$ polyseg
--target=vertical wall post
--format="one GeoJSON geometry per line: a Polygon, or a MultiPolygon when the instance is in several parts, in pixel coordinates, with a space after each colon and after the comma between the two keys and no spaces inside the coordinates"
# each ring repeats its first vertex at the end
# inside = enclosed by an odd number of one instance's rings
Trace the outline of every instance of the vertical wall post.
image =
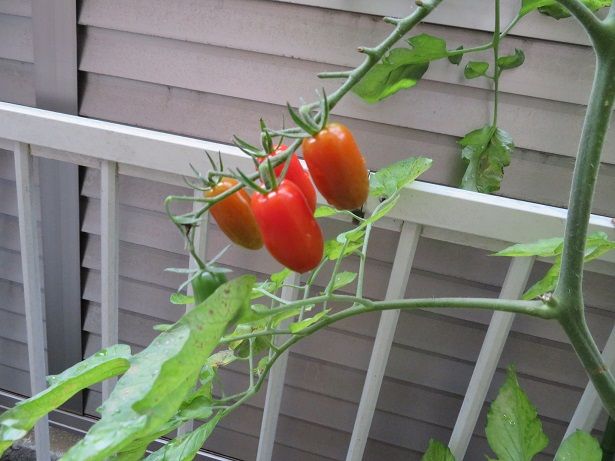
{"type": "MultiPolygon", "coordinates": [[[[503,312],[494,312],[480,352],[460,411],[448,446],[457,460],[464,459],[465,454],[496,369],[514,319],[514,314],[503,312]]],[[[511,262],[500,293],[500,299],[517,299],[522,295],[534,263],[534,258],[514,258],[511,262]]]]}
{"type": "MultiPolygon", "coordinates": [[[[14,152],[20,241],[27,336],[31,391],[33,395],[46,389],[46,379],[47,369],[45,357],[45,339],[43,319],[42,282],[41,278],[39,244],[37,233],[37,219],[35,207],[33,171],[29,145],[21,143],[16,143],[14,152]]],[[[40,461],[46,461],[50,459],[48,421],[46,416],[39,420],[35,428],[36,459],[40,461]]]]}
{"type": "MultiPolygon", "coordinates": [[[[58,373],[82,359],[81,328],[80,234],[79,207],[79,183],[78,166],[47,159],[38,159],[41,206],[45,299],[47,335],[50,373],[58,373]]],[[[36,107],[72,114],[78,114],[76,0],[32,0],[32,15],[36,107]]],[[[81,413],[83,408],[80,392],[63,407],[81,413]]]]}
{"type": "MultiPolygon", "coordinates": [[[[399,316],[399,310],[392,310],[382,312],[363,389],[348,451],[346,461],[361,461],[366,445],[388,359],[395,333],[399,316]]],[[[385,298],[389,299],[402,298],[405,294],[408,280],[421,231],[421,226],[410,222],[404,222],[402,227],[385,298]]]]}
{"type": "MultiPolygon", "coordinates": [[[[270,461],[272,457],[275,443],[275,437],[283,393],[288,359],[288,350],[279,357],[271,368],[268,380],[266,399],[261,423],[261,427],[256,461],[270,461]]],[[[291,301],[297,299],[298,290],[290,286],[284,286],[281,295],[283,299],[291,301]]],[[[300,274],[293,273],[286,279],[285,283],[289,285],[298,285],[300,281],[300,274]]],[[[288,339],[287,337],[276,338],[275,342],[279,344],[288,339]]],[[[292,320],[289,320],[282,324],[283,328],[287,326],[292,320]]]]}
{"type": "MultiPolygon", "coordinates": [[[[103,161],[101,167],[101,200],[100,204],[101,216],[101,344],[103,348],[108,347],[118,342],[118,325],[119,307],[118,303],[119,273],[119,266],[118,189],[117,162],[103,161]]],[[[108,398],[117,380],[116,377],[102,382],[102,395],[103,401],[108,398]]]]}

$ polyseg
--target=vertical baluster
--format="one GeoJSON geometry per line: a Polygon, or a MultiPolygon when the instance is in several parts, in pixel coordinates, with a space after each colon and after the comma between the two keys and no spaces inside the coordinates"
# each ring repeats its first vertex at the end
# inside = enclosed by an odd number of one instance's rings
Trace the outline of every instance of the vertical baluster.
{"type": "MultiPolygon", "coordinates": [[[[31,390],[33,395],[46,389],[46,378],[45,341],[43,319],[42,289],[39,244],[37,233],[38,227],[34,204],[34,185],[30,145],[16,142],[14,151],[19,227],[26,323],[31,390]]],[[[50,459],[50,449],[48,419],[45,415],[35,426],[36,457],[38,461],[50,459]]]]}
{"type": "MultiPolygon", "coordinates": [[[[195,230],[194,241],[195,252],[202,258],[206,259],[207,249],[208,226],[209,218],[209,213],[205,213],[203,216],[199,225],[195,230]]],[[[178,435],[183,435],[194,430],[194,425],[193,421],[189,421],[178,428],[178,435]]],[[[197,262],[191,257],[189,263],[189,269],[197,269],[197,262]]],[[[197,211],[203,207],[203,203],[194,202],[193,207],[193,211],[197,211]]],[[[202,197],[202,192],[195,189],[194,194],[195,198],[199,198],[202,197]]],[[[190,297],[193,295],[192,286],[188,285],[187,293],[190,297]]],[[[187,312],[194,308],[194,305],[186,305],[186,312],[187,312]]]]}
{"type": "MultiPolygon", "coordinates": [[[[287,351],[279,357],[271,368],[268,380],[266,399],[262,418],[259,442],[256,461],[270,461],[272,457],[283,391],[288,360],[288,351],[287,351]]],[[[296,300],[298,292],[296,288],[285,286],[282,290],[281,297],[286,300],[296,300]]],[[[289,285],[298,285],[300,281],[300,276],[296,273],[292,273],[284,282],[289,285]]],[[[287,337],[276,338],[275,342],[279,344],[288,339],[287,337]]],[[[285,328],[291,320],[282,323],[281,327],[285,328]]]]}
{"type": "MultiPolygon", "coordinates": [[[[101,202],[100,206],[101,214],[101,329],[102,347],[108,347],[118,342],[118,318],[119,312],[118,299],[119,265],[118,194],[118,170],[116,162],[108,161],[103,161],[101,165],[101,202]]],[[[103,401],[107,399],[117,380],[113,378],[102,382],[102,395],[103,401]]]]}
{"type": "MultiPolygon", "coordinates": [[[[387,363],[399,316],[399,309],[382,312],[372,352],[364,386],[353,430],[346,461],[360,461],[363,456],[387,363]]],[[[401,231],[385,299],[396,299],[404,296],[422,226],[408,222],[404,222],[401,231]]]]}
{"type": "MultiPolygon", "coordinates": [[[[502,312],[494,312],[475,367],[449,443],[449,447],[456,459],[460,460],[464,457],[482,407],[514,319],[514,314],[502,312]]],[[[511,262],[500,293],[500,299],[517,299],[522,295],[534,263],[534,258],[514,258],[511,262]]]]}
{"type": "MultiPolygon", "coordinates": [[[[588,432],[591,432],[603,408],[602,403],[592,383],[588,383],[567,429],[565,436],[566,437],[578,429],[588,432]]],[[[615,327],[614,327],[607,341],[602,353],[602,357],[609,370],[615,366],[615,327]]]]}

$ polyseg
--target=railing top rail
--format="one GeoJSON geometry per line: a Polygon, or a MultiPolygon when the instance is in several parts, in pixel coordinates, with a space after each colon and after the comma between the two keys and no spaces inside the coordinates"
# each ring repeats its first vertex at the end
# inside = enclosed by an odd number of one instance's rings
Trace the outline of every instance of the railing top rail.
{"type": "MultiPolygon", "coordinates": [[[[249,170],[253,163],[234,146],[156,131],[0,102],[0,147],[12,148],[15,140],[55,151],[55,158],[76,162],[66,152],[95,161],[108,160],[118,162],[122,173],[122,166],[167,174],[193,176],[189,163],[199,167],[208,164],[203,152],[221,153],[227,166],[249,170]]],[[[493,250],[510,243],[527,242],[563,234],[566,215],[566,209],[518,200],[483,194],[417,181],[407,188],[397,206],[389,216],[394,220],[385,227],[399,228],[401,221],[411,221],[425,226],[423,236],[493,250]]],[[[615,227],[610,217],[591,215],[590,231],[603,231],[615,240],[615,227]]],[[[615,273],[615,254],[611,252],[602,256],[600,261],[589,267],[601,272],[615,273]]],[[[367,208],[375,206],[375,200],[369,200],[367,208]]]]}

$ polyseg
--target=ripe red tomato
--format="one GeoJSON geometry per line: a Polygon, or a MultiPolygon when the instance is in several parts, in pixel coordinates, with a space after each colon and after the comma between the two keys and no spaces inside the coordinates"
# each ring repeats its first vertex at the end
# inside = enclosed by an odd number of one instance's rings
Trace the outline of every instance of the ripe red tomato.
{"type": "Polygon", "coordinates": [[[308,169],[317,188],[324,197],[328,203],[339,209],[350,210],[361,208],[367,198],[369,190],[369,179],[365,160],[358,147],[350,130],[344,125],[337,123],[331,123],[314,136],[303,140],[302,145],[303,153],[308,169]]]}
{"type": "MultiPolygon", "coordinates": [[[[209,211],[216,221],[219,227],[229,239],[238,245],[250,249],[255,250],[260,249],[263,245],[263,240],[250,203],[250,197],[245,189],[241,189],[233,194],[212,206],[209,211]]],[[[238,184],[238,180],[224,177],[214,187],[203,194],[207,197],[214,197],[223,193],[238,184]]]]}
{"type": "Polygon", "coordinates": [[[299,187],[289,180],[283,179],[276,189],[266,194],[254,193],[251,200],[252,209],[262,233],[266,247],[274,258],[286,267],[298,273],[303,273],[313,269],[318,265],[323,255],[323,234],[299,187]]]}
{"type": "MultiPolygon", "coordinates": [[[[300,189],[305,197],[312,212],[314,212],[316,205],[316,192],[311,180],[308,172],[304,170],[297,156],[293,153],[285,178],[296,184],[300,189]]],[[[288,148],[284,145],[279,145],[273,152],[268,155],[270,156],[274,156],[288,148]]],[[[284,167],[284,163],[274,168],[276,177],[279,177],[284,167]]],[[[265,157],[261,157],[257,160],[261,163],[267,158],[265,157]]]]}

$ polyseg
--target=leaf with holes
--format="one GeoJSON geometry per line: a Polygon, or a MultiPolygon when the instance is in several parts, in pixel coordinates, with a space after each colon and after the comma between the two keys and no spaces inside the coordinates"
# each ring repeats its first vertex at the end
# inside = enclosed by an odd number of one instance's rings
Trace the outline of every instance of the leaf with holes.
{"type": "Polygon", "coordinates": [[[500,389],[498,395],[489,408],[485,430],[489,445],[500,461],[529,461],[547,446],[548,438],[544,433],[535,408],[519,385],[514,370],[509,369],[506,380],[500,389]]]}
{"type": "Polygon", "coordinates": [[[250,294],[255,281],[254,276],[242,276],[220,286],[209,298],[185,315],[168,330],[162,333],[145,349],[131,359],[130,368],[118,382],[109,398],[100,409],[101,419],[93,425],[85,436],[64,455],[63,461],[104,460],[139,439],[155,433],[174,416],[198,380],[202,368],[222,336],[239,313],[248,309],[250,294]]]}
{"type": "Polygon", "coordinates": [[[514,144],[509,134],[503,130],[488,125],[468,133],[458,142],[462,148],[462,158],[467,162],[467,168],[461,183],[463,189],[487,193],[498,191],[504,175],[504,168],[510,164],[511,154],[514,148],[514,144]]]}
{"type": "Polygon", "coordinates": [[[581,460],[586,461],[602,461],[602,451],[597,440],[589,434],[583,431],[577,430],[563,441],[555,456],[554,461],[577,461],[581,460]]]}
{"type": "Polygon", "coordinates": [[[60,374],[48,377],[48,388],[41,392],[17,404],[0,415],[0,456],[15,441],[25,436],[34,426],[39,419],[60,406],[78,392],[94,384],[124,373],[129,367],[131,354],[130,347],[126,345],[115,345],[98,352],[81,362],[69,368],[60,374]]]}

